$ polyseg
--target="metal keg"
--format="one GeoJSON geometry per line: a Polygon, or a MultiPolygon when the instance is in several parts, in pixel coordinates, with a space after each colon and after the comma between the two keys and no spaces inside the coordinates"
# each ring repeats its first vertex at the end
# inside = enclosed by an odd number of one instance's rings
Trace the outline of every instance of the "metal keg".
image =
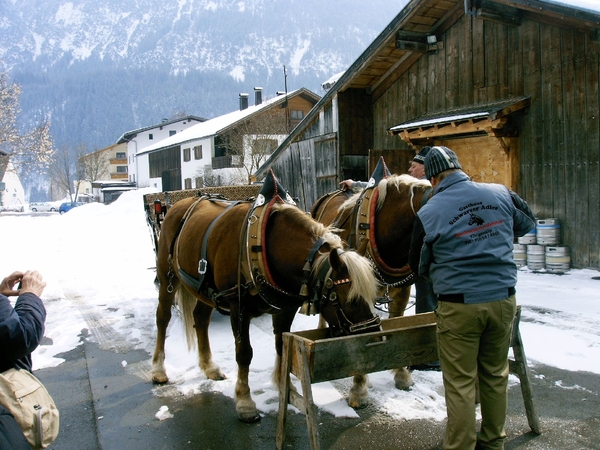
{"type": "Polygon", "coordinates": [[[514,259],[516,266],[521,267],[526,266],[527,260],[527,246],[523,244],[517,244],[519,243],[515,244],[514,243],[513,254],[514,259]]]}
{"type": "Polygon", "coordinates": [[[535,228],[523,236],[519,237],[517,240],[519,244],[527,245],[532,244],[536,244],[536,230],[535,228]]]}
{"type": "Polygon", "coordinates": [[[570,269],[570,252],[568,246],[547,246],[545,250],[545,255],[546,271],[553,273],[564,273],[570,269]]]}
{"type": "Polygon", "coordinates": [[[545,257],[544,246],[540,245],[527,245],[527,267],[531,270],[539,270],[544,269],[545,265],[545,257]]]}
{"type": "Polygon", "coordinates": [[[555,218],[550,218],[546,219],[541,219],[537,220],[537,244],[544,245],[558,245],[560,242],[560,226],[559,219],[555,218]]]}

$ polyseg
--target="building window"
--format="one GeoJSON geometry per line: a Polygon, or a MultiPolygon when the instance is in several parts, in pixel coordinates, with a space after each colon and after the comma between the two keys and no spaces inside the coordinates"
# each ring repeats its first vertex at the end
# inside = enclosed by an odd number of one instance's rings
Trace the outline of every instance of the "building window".
{"type": "Polygon", "coordinates": [[[291,113],[291,119],[294,120],[301,120],[303,117],[303,111],[297,110],[292,110],[291,113]]]}
{"type": "Polygon", "coordinates": [[[192,182],[191,178],[186,178],[184,181],[185,189],[191,189],[192,187],[192,182]]]}
{"type": "Polygon", "coordinates": [[[194,149],[194,159],[197,160],[202,159],[202,145],[198,145],[200,146],[196,146],[192,149],[194,149]]]}
{"type": "Polygon", "coordinates": [[[117,166],[117,173],[127,173],[128,171],[128,167],[126,166],[117,166]]]}
{"type": "Polygon", "coordinates": [[[176,131],[174,130],[170,130],[169,132],[169,136],[172,136],[176,134],[176,131]]]}
{"type": "Polygon", "coordinates": [[[151,132],[148,136],[149,141],[150,140],[153,140],[153,135],[151,132]]]}
{"type": "Polygon", "coordinates": [[[197,177],[195,180],[195,184],[196,188],[202,188],[203,186],[203,178],[201,177],[197,177]]]}
{"type": "Polygon", "coordinates": [[[117,152],[116,154],[116,158],[119,159],[125,159],[126,157],[126,153],[124,152],[117,152]]]}
{"type": "Polygon", "coordinates": [[[186,162],[191,160],[191,155],[190,157],[191,151],[190,153],[190,148],[184,148],[183,153],[184,162],[186,162]]]}

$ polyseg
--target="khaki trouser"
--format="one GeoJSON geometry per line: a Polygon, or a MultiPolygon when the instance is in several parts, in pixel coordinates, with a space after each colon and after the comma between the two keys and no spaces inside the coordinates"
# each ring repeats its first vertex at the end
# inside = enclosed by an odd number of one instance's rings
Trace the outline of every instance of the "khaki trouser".
{"type": "Polygon", "coordinates": [[[444,449],[472,450],[477,445],[478,449],[503,449],[506,436],[504,428],[508,402],[507,391],[509,369],[508,356],[513,320],[516,313],[516,299],[514,295],[502,300],[476,304],[465,304],[440,301],[436,309],[438,350],[443,374],[448,420],[444,441],[444,449]],[[477,380],[479,384],[482,421],[479,437],[476,428],[476,402],[477,380]]]}

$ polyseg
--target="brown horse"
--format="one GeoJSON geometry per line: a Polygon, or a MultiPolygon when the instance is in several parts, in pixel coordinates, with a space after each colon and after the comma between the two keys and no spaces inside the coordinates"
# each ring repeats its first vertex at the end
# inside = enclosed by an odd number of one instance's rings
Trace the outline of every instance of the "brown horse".
{"type": "MultiPolygon", "coordinates": [[[[429,195],[431,184],[427,181],[417,179],[409,175],[393,175],[382,179],[376,186],[369,186],[362,191],[352,195],[349,199],[347,192],[337,191],[320,198],[311,209],[311,215],[326,225],[337,228],[339,235],[351,249],[363,246],[367,240],[366,255],[373,263],[374,269],[381,286],[380,299],[390,302],[388,308],[391,317],[403,315],[409,299],[410,287],[414,282],[415,277],[408,264],[408,260],[414,219],[423,202],[423,198],[429,195]]],[[[359,376],[354,378],[354,402],[351,406],[364,406],[366,402],[366,376],[359,376]]],[[[404,368],[395,370],[395,383],[397,388],[406,389],[412,385],[411,374],[404,368]]]]}
{"type": "Polygon", "coordinates": [[[157,260],[157,279],[159,283],[159,302],[156,315],[158,331],[153,361],[152,376],[154,383],[164,383],[168,381],[164,365],[164,345],[173,303],[176,299],[183,315],[189,347],[193,347],[197,338],[200,367],[209,379],[220,380],[226,377],[213,360],[209,340],[208,329],[213,308],[230,315],[232,330],[235,338],[238,369],[236,388],[236,408],[240,421],[251,422],[261,420],[247,382],[253,353],[249,334],[250,320],[265,313],[272,314],[277,355],[273,377],[278,383],[282,348],[282,333],[289,331],[294,317],[300,306],[310,304],[308,309],[325,317],[333,333],[339,335],[379,330],[379,316],[374,314],[374,303],[377,290],[377,283],[368,260],[354,251],[344,251],[339,237],[295,206],[284,202],[277,194],[270,202],[261,195],[255,202],[231,202],[207,198],[191,198],[182,200],[173,205],[165,216],[159,238],[157,260]]]}

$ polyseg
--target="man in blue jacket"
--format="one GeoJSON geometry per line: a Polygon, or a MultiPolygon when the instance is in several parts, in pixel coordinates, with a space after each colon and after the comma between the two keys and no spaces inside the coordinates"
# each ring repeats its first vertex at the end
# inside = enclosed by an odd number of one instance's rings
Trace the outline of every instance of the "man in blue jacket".
{"type": "Polygon", "coordinates": [[[425,159],[425,172],[434,189],[432,198],[419,210],[412,239],[410,263],[414,271],[431,280],[438,302],[436,310],[438,351],[443,375],[448,419],[443,446],[444,450],[503,449],[506,436],[504,427],[507,409],[508,359],[512,322],[516,312],[515,286],[517,281],[517,268],[513,259],[513,239],[525,234],[535,227],[535,218],[527,203],[503,185],[472,182],[463,171],[455,153],[447,147],[436,146],[431,148],[425,159]],[[477,381],[479,385],[482,421],[479,434],[476,429],[476,403],[477,381]]]}
{"type": "MultiPolygon", "coordinates": [[[[28,271],[24,272],[14,272],[3,280],[0,284],[0,373],[12,368],[32,371],[31,353],[37,348],[43,336],[46,311],[40,297],[46,285],[38,271],[28,271]],[[17,300],[13,309],[8,296],[18,296],[17,300]],[[20,289],[15,289],[16,284],[20,284],[20,289]]],[[[15,419],[6,408],[0,405],[0,449],[18,450],[31,448],[15,419]]]]}

